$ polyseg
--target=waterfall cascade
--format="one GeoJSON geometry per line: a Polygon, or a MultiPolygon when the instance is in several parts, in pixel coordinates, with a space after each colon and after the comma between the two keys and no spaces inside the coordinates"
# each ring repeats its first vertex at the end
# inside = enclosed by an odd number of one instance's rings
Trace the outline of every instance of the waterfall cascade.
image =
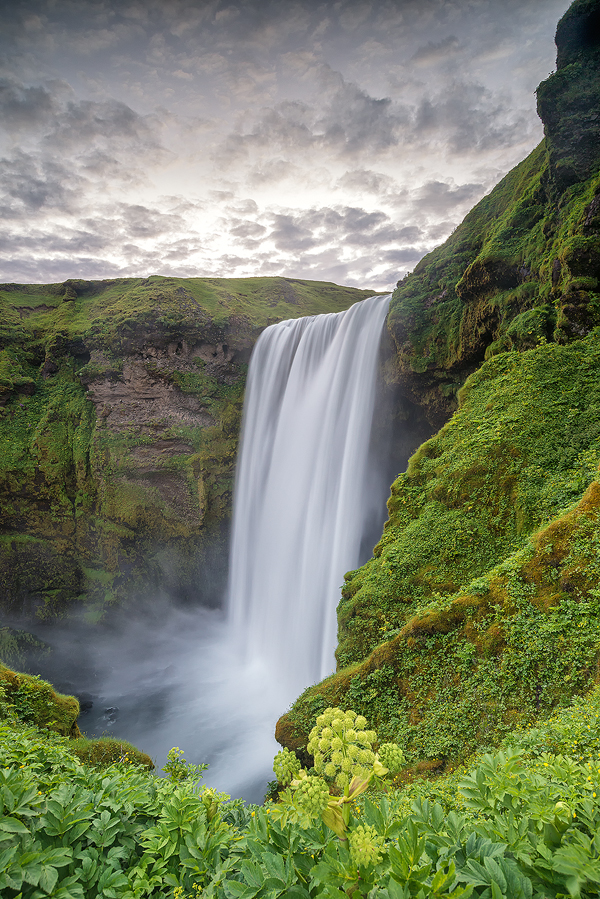
{"type": "MultiPolygon", "coordinates": [[[[333,670],[336,632],[336,608],[344,572],[360,563],[360,542],[373,505],[381,505],[381,493],[370,477],[369,450],[380,339],[389,297],[373,297],[341,313],[283,322],[267,329],[257,343],[251,363],[246,394],[242,446],[237,476],[227,618],[212,609],[172,610],[153,621],[133,622],[103,648],[97,640],[85,650],[97,654],[108,673],[100,690],[99,708],[118,707],[122,713],[114,732],[145,748],[155,759],[165,759],[174,742],[185,749],[188,760],[209,763],[206,784],[257,803],[262,800],[278,747],[273,737],[274,722],[303,689],[333,670]]],[[[98,719],[99,733],[107,726],[98,719]]]]}
{"type": "Polygon", "coordinates": [[[373,415],[379,345],[390,296],[378,296],[358,303],[343,312],[281,322],[266,329],[254,347],[247,384],[241,446],[236,480],[228,607],[229,620],[248,661],[264,659],[291,697],[333,671],[336,636],[336,609],[345,572],[359,564],[359,551],[369,503],[368,453],[373,415]]]}

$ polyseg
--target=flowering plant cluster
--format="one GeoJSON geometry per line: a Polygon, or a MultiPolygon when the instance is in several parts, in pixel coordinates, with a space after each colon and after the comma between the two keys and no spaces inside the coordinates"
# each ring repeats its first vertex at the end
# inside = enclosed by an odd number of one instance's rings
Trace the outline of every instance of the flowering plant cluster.
{"type": "MultiPolygon", "coordinates": [[[[286,748],[276,755],[273,767],[280,784],[289,786],[281,795],[276,811],[279,816],[307,821],[320,816],[326,825],[332,829],[342,841],[346,841],[350,821],[352,804],[368,787],[374,778],[381,778],[398,772],[404,763],[403,751],[394,743],[384,743],[376,753],[377,733],[367,728],[367,719],[351,710],[345,711],[338,708],[328,708],[318,717],[309,737],[307,748],[314,758],[314,775],[301,768],[296,756],[286,748]]],[[[350,844],[353,856],[374,859],[378,856],[378,844],[372,843],[370,831],[354,829],[350,844]]]]}

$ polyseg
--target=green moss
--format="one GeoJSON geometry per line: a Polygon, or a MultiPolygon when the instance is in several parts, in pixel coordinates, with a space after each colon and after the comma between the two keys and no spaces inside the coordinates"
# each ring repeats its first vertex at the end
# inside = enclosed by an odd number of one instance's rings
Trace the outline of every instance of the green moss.
{"type": "Polygon", "coordinates": [[[214,279],[189,278],[184,279],[153,276],[146,279],[118,279],[107,281],[70,281],[67,286],[77,295],[68,302],[57,299],[57,294],[65,291],[65,285],[0,285],[0,302],[9,315],[6,339],[16,346],[25,334],[36,342],[37,347],[52,352],[78,340],[84,340],[87,346],[97,346],[120,354],[143,336],[178,334],[178,339],[198,332],[199,326],[236,330],[261,329],[271,322],[307,315],[341,311],[358,300],[371,296],[374,292],[337,286],[331,283],[280,278],[214,279]],[[19,310],[27,313],[21,320],[19,310]]]}
{"type": "Polygon", "coordinates": [[[599,604],[600,486],[596,478],[600,455],[600,351],[597,333],[567,345],[545,344],[525,352],[496,355],[468,379],[460,394],[460,408],[446,426],[419,449],[392,487],[387,525],[370,563],[347,575],[339,608],[338,673],[305,692],[278,725],[278,737],[287,745],[302,749],[319,705],[351,707],[367,716],[385,739],[398,740],[413,764],[455,765],[480,746],[497,744],[508,731],[532,721],[584,691],[600,672],[599,604]]]}
{"type": "Polygon", "coordinates": [[[596,335],[564,347],[549,343],[524,353],[503,353],[486,362],[467,382],[460,395],[461,405],[453,419],[410,460],[408,471],[394,482],[388,506],[390,517],[373,559],[357,575],[348,575],[340,605],[338,658],[342,666],[363,659],[387,631],[402,626],[415,604],[436,594],[451,594],[517,550],[537,527],[556,516],[560,510],[580,497],[594,477],[600,457],[600,354],[596,335]]]}
{"type": "Polygon", "coordinates": [[[151,758],[145,753],[126,741],[109,737],[103,737],[96,739],[90,739],[83,737],[78,737],[69,742],[69,751],[83,763],[96,768],[105,768],[115,764],[130,764],[140,766],[148,770],[153,770],[155,766],[151,758]]]}
{"type": "Polygon", "coordinates": [[[79,702],[73,697],[57,693],[50,684],[40,678],[13,671],[0,663],[0,714],[3,719],[19,721],[66,736],[79,736],[79,730],[76,723],[79,713],[79,702]]]}
{"type": "Polygon", "coordinates": [[[538,533],[532,542],[487,573],[485,588],[480,579],[475,588],[465,587],[455,595],[420,605],[395,636],[376,647],[360,665],[342,671],[303,694],[278,727],[278,735],[294,734],[296,745],[302,748],[313,721],[315,704],[350,706],[367,716],[383,738],[398,741],[411,763],[435,760],[438,769],[455,767],[480,747],[497,745],[509,731],[531,724],[557,706],[567,705],[600,674],[600,642],[597,625],[600,609],[600,594],[598,590],[600,533],[600,484],[594,482],[578,505],[538,533]]]}
{"type": "MultiPolygon", "coordinates": [[[[15,735],[18,740],[19,728],[35,728],[43,734],[57,734],[68,739],[68,752],[85,764],[97,768],[105,768],[117,763],[141,766],[150,771],[155,767],[150,757],[126,741],[109,737],[90,739],[82,736],[76,723],[79,715],[79,703],[75,697],[61,694],[55,691],[52,685],[38,677],[25,674],[12,670],[0,662],[0,724],[17,729],[15,735]]],[[[25,642],[30,653],[32,646],[41,644],[32,635],[11,633],[6,628],[0,630],[0,650],[14,653],[25,642]]]]}
{"type": "Polygon", "coordinates": [[[97,620],[109,606],[165,587],[187,597],[197,590],[197,563],[210,550],[223,555],[224,525],[229,516],[248,355],[262,328],[273,321],[315,313],[340,311],[371,293],[324,283],[282,279],[178,279],[154,277],[90,282],[73,280],[57,285],[0,285],[3,320],[0,326],[0,555],[0,606],[16,614],[33,609],[40,618],[61,616],[85,602],[89,619],[97,620]],[[155,415],[139,413],[136,389],[140,381],[155,388],[163,409],[155,415]],[[118,397],[113,410],[110,401],[114,386],[118,397]],[[178,410],[170,419],[171,397],[178,410]]]}

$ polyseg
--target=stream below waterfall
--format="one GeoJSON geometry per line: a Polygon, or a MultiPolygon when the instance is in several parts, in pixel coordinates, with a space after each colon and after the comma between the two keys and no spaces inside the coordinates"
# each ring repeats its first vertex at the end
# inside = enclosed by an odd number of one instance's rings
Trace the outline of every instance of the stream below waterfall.
{"type": "Polygon", "coordinates": [[[228,596],[223,610],[159,608],[137,610],[134,621],[121,616],[117,626],[95,632],[76,627],[53,642],[64,661],[63,677],[54,675],[58,688],[71,689],[84,701],[80,727],[90,736],[105,733],[127,739],[151,755],[160,769],[171,746],[180,746],[189,762],[208,762],[205,782],[232,795],[260,803],[272,777],[272,758],[279,748],[273,737],[275,722],[305,688],[333,671],[336,636],[336,608],[344,573],[368,559],[373,519],[383,524],[389,484],[385,473],[370,469],[370,449],[380,341],[390,297],[377,296],[356,304],[344,312],[282,322],[264,330],[252,354],[246,390],[241,444],[236,479],[228,596]]]}

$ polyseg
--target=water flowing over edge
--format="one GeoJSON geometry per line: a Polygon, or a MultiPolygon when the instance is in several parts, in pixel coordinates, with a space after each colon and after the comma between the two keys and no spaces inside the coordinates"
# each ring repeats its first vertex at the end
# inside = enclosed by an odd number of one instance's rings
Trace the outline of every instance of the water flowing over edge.
{"type": "Polygon", "coordinates": [[[343,312],[287,321],[268,327],[258,340],[252,356],[246,390],[241,445],[236,479],[228,606],[228,618],[245,660],[267,659],[270,668],[289,690],[291,696],[333,671],[337,627],[335,614],[344,573],[358,564],[366,510],[369,506],[367,470],[380,341],[390,297],[378,296],[358,303],[343,312]]]}
{"type": "MultiPolygon", "coordinates": [[[[172,745],[182,747],[189,761],[209,763],[204,782],[220,790],[256,803],[262,801],[278,747],[273,735],[276,720],[305,687],[332,671],[336,636],[336,609],[345,570],[357,566],[362,528],[374,505],[381,505],[381,494],[373,488],[368,456],[379,348],[389,297],[373,297],[341,313],[283,322],[265,330],[256,346],[247,383],[241,453],[238,459],[229,602],[226,612],[211,609],[177,610],[167,605],[140,619],[124,620],[120,631],[85,644],[86,657],[103,672],[101,679],[82,688],[94,692],[98,711],[87,733],[108,733],[128,739],[148,752],[161,768],[172,745]]],[[[65,654],[72,652],[72,641],[66,636],[65,654]]]]}

